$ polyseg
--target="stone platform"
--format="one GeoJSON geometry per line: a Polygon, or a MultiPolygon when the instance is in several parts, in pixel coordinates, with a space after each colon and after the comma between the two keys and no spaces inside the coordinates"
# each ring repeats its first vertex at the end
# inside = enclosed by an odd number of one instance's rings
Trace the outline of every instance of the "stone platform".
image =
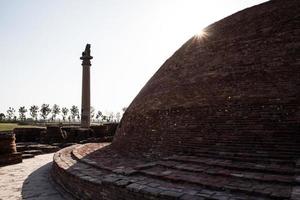
{"type": "Polygon", "coordinates": [[[300,156],[300,151],[294,151],[289,155],[287,149],[298,149],[292,143],[284,148],[282,147],[282,152],[276,152],[268,151],[268,155],[263,150],[250,153],[251,148],[243,144],[239,145],[249,149],[248,153],[234,151],[236,144],[228,145],[221,147],[219,143],[215,148],[220,148],[217,152],[211,148],[199,148],[199,153],[193,156],[185,155],[175,155],[151,161],[133,159],[119,154],[114,151],[109,144],[98,144],[92,143],[83,145],[75,145],[61,150],[54,155],[54,162],[52,172],[52,176],[57,183],[76,198],[81,199],[103,199],[107,200],[122,199],[190,199],[226,199],[230,200],[239,199],[267,199],[300,199],[299,189],[300,187],[300,160],[296,158],[300,156]]]}

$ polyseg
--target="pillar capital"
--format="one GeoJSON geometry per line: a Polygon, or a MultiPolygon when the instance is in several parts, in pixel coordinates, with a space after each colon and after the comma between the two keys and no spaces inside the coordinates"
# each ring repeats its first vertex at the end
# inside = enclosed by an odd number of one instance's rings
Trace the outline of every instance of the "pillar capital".
{"type": "Polygon", "coordinates": [[[90,49],[91,45],[89,44],[87,44],[85,48],[85,50],[86,51],[82,52],[82,56],[80,58],[82,61],[82,66],[91,66],[91,64],[90,60],[94,58],[90,55],[90,49]]]}

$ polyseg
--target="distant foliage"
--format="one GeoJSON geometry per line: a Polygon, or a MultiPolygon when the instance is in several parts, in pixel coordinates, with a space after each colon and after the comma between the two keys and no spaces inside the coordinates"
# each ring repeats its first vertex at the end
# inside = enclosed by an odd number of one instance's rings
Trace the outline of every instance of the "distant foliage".
{"type": "Polygon", "coordinates": [[[0,121],[4,121],[5,119],[5,114],[4,113],[0,113],[0,121]]]}
{"type": "Polygon", "coordinates": [[[19,113],[19,117],[21,121],[25,121],[26,117],[25,113],[27,112],[27,108],[26,110],[25,106],[21,106],[23,107],[20,107],[18,111],[19,113]]]}
{"type": "Polygon", "coordinates": [[[68,116],[69,109],[65,107],[63,107],[62,110],[62,117],[64,122],[66,119],[67,114],[68,116]]]}
{"type": "Polygon", "coordinates": [[[32,105],[29,110],[30,111],[30,115],[33,119],[37,120],[39,107],[35,105],[32,105]]]}
{"type": "Polygon", "coordinates": [[[110,112],[108,118],[107,122],[113,122],[114,120],[114,113],[112,112],[110,112]]]}
{"type": "Polygon", "coordinates": [[[15,113],[15,109],[13,107],[9,107],[7,111],[7,114],[8,120],[11,120],[16,118],[15,113]]]}
{"type": "MultiPolygon", "coordinates": [[[[21,106],[18,110],[19,115],[18,119],[15,114],[16,110],[10,106],[6,112],[6,116],[4,113],[0,113],[0,121],[4,122],[6,121],[10,122],[13,121],[25,123],[26,121],[31,122],[34,120],[38,123],[40,119],[44,121],[47,120],[49,114],[52,114],[49,119],[53,121],[60,115],[64,122],[69,121],[69,124],[73,120],[74,122],[81,119],[80,112],[78,106],[74,105],[69,109],[66,107],[59,108],[61,107],[58,104],[54,104],[51,109],[50,104],[42,104],[40,108],[36,105],[32,105],[29,109],[26,109],[25,106],[21,106]],[[31,117],[26,117],[27,111],[31,117]]],[[[104,112],[107,114],[103,114],[100,110],[96,112],[94,107],[90,106],[90,116],[92,123],[94,118],[98,122],[119,122],[124,112],[126,111],[127,107],[123,107],[121,112],[117,112],[115,115],[113,112],[104,112]]]]}
{"type": "Polygon", "coordinates": [[[72,119],[73,119],[74,122],[75,120],[75,119],[79,114],[79,110],[77,106],[73,105],[70,110],[72,119]]]}
{"type": "Polygon", "coordinates": [[[43,119],[46,120],[47,116],[50,114],[51,110],[49,106],[49,104],[42,104],[40,111],[40,114],[43,119]]]}
{"type": "Polygon", "coordinates": [[[54,104],[52,108],[52,120],[55,120],[57,115],[60,113],[60,107],[56,104],[54,104]]]}
{"type": "Polygon", "coordinates": [[[104,115],[100,116],[102,117],[102,121],[108,121],[108,117],[104,115]]]}
{"type": "Polygon", "coordinates": [[[100,111],[98,111],[96,117],[97,120],[101,118],[102,116],[102,112],[100,111]]]}

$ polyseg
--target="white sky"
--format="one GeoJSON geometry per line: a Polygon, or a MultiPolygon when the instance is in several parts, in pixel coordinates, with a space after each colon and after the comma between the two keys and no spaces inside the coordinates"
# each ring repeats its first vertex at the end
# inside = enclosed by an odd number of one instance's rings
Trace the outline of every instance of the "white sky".
{"type": "Polygon", "coordinates": [[[203,28],[212,23],[238,11],[265,1],[266,0],[91,0],[87,1],[79,0],[23,0],[0,0],[0,112],[5,112],[10,105],[16,109],[21,106],[29,107],[34,104],[39,106],[43,103],[56,104],[70,108],[73,104],[81,107],[81,77],[82,67],[79,58],[87,43],[91,43],[91,53],[93,57],[91,71],[91,103],[97,110],[119,112],[123,106],[128,106],[133,99],[148,80],[158,69],[168,57],[172,55],[183,43],[203,28]]]}

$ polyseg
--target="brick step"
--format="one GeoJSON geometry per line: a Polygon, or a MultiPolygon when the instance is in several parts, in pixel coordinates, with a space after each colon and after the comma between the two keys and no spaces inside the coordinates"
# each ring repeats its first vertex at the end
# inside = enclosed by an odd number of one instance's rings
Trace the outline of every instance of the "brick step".
{"type": "Polygon", "coordinates": [[[23,151],[24,154],[28,154],[39,155],[44,153],[40,150],[27,150],[23,151]]]}
{"type": "Polygon", "coordinates": [[[248,118],[243,121],[238,122],[235,119],[233,123],[228,123],[228,120],[232,120],[232,118],[224,118],[227,116],[223,115],[219,115],[218,117],[209,118],[209,116],[202,120],[196,121],[198,122],[193,122],[186,120],[181,120],[182,125],[183,124],[187,124],[190,126],[196,127],[196,128],[200,129],[205,125],[207,126],[208,124],[212,127],[218,130],[232,130],[232,127],[236,127],[234,128],[244,131],[248,131],[255,130],[259,131],[264,130],[272,133],[289,133],[289,132],[293,133],[294,131],[291,127],[298,127],[298,124],[294,123],[282,122],[279,124],[281,125],[276,127],[278,128],[275,132],[274,129],[268,129],[268,125],[270,127],[274,127],[274,122],[264,123],[264,125],[260,124],[261,121],[257,120],[257,118],[248,118]],[[221,117],[222,121],[218,121],[221,117]],[[224,121],[227,121],[227,123],[225,122],[224,121]]]}
{"type": "Polygon", "coordinates": [[[278,132],[274,132],[275,127],[272,128],[273,130],[249,128],[250,129],[240,129],[237,127],[232,126],[231,128],[229,125],[229,129],[216,129],[212,126],[208,127],[206,123],[206,126],[201,126],[197,128],[192,126],[185,128],[188,126],[183,126],[177,125],[178,129],[172,131],[179,134],[183,134],[187,132],[187,131],[192,134],[199,135],[199,130],[203,130],[203,127],[207,130],[211,130],[210,135],[214,137],[235,136],[247,138],[265,137],[274,138],[297,138],[297,133],[295,127],[291,129],[288,132],[287,128],[279,130],[276,131],[278,132]]]}
{"type": "Polygon", "coordinates": [[[235,141],[231,140],[224,140],[222,139],[218,140],[206,139],[204,138],[200,141],[182,138],[184,139],[181,140],[187,143],[196,144],[200,142],[204,144],[218,144],[216,143],[225,144],[239,145],[256,146],[266,147],[268,148],[273,147],[282,148],[299,150],[299,146],[300,142],[288,142],[286,143],[280,142],[274,143],[276,142],[258,141],[253,141],[249,140],[245,141],[239,140],[235,141]]]}
{"type": "MultiPolygon", "coordinates": [[[[204,119],[206,120],[196,121],[186,120],[182,120],[182,123],[186,123],[187,124],[196,126],[198,125],[202,125],[206,123],[210,123],[215,124],[213,123],[220,125],[228,125],[232,126],[233,125],[240,126],[244,127],[246,125],[251,126],[249,125],[254,126],[258,124],[258,122],[261,122],[261,120],[258,120],[256,115],[256,117],[246,116],[248,117],[244,119],[242,118],[237,118],[233,120],[232,117],[228,117],[228,115],[226,115],[219,113],[218,117],[214,116],[208,116],[204,119]],[[222,120],[218,120],[220,119],[220,116],[222,116],[222,120]],[[228,122],[231,121],[233,122],[228,122]]],[[[292,120],[284,120],[286,121],[282,121],[280,127],[285,126],[295,126],[299,125],[292,120]]],[[[273,125],[274,127],[274,122],[272,121],[266,122],[265,120],[264,124],[267,125],[273,125]]],[[[257,109],[257,111],[261,111],[261,109],[257,109]]],[[[294,106],[297,106],[297,104],[294,104],[294,106]]],[[[273,116],[271,115],[270,115],[268,116],[273,116]]]]}
{"type": "Polygon", "coordinates": [[[213,175],[237,177],[242,179],[257,180],[255,181],[265,182],[278,183],[276,182],[283,184],[297,184],[294,182],[294,178],[293,174],[285,175],[278,174],[274,173],[268,174],[260,172],[254,172],[250,170],[249,171],[234,169],[227,169],[223,167],[217,166],[212,166],[205,163],[196,163],[198,164],[187,163],[175,161],[160,161],[156,163],[156,165],[168,168],[173,169],[191,172],[198,173],[203,173],[213,175]]]}
{"type": "MultiPolygon", "coordinates": [[[[251,147],[244,146],[240,146],[220,145],[218,144],[214,145],[210,145],[198,144],[196,147],[199,149],[207,149],[221,151],[239,152],[251,153],[264,154],[270,155],[281,156],[286,157],[284,156],[291,157],[300,157],[300,151],[290,151],[279,149],[273,148],[266,149],[268,148],[256,148],[255,146],[251,147]]],[[[190,146],[195,147],[195,145],[187,144],[184,145],[188,146],[186,145],[190,146]]]]}
{"type": "MultiPolygon", "coordinates": [[[[192,128],[188,130],[191,132],[197,132],[197,130],[203,129],[203,127],[214,130],[213,134],[217,134],[226,133],[230,134],[239,132],[237,133],[256,135],[262,134],[266,135],[279,136],[289,135],[294,136],[295,134],[295,129],[297,126],[292,127],[294,128],[288,127],[277,127],[276,133],[274,130],[276,129],[272,123],[273,127],[267,128],[263,127],[257,128],[254,126],[251,127],[237,126],[234,124],[222,127],[217,125],[217,122],[213,121],[211,125],[209,127],[207,123],[207,122],[202,121],[204,122],[199,126],[199,124],[195,125],[190,124],[192,123],[186,122],[185,124],[189,124],[189,128],[190,126],[192,128]]],[[[180,129],[176,132],[181,132],[185,131],[184,129],[180,129]]],[[[181,121],[181,124],[184,124],[184,122],[185,121],[181,121]]],[[[182,126],[185,127],[187,126],[182,126]]]]}
{"type": "Polygon", "coordinates": [[[200,147],[190,146],[184,146],[185,148],[183,149],[186,149],[184,153],[188,153],[186,154],[192,153],[198,155],[206,154],[210,156],[212,156],[223,157],[240,160],[238,159],[245,160],[257,161],[266,162],[273,161],[280,162],[294,162],[294,161],[297,157],[298,156],[290,155],[275,155],[259,153],[251,153],[235,152],[222,150],[218,151],[214,150],[204,149],[200,147]]]}
{"type": "Polygon", "coordinates": [[[273,151],[277,153],[278,151],[278,153],[282,152],[283,153],[287,153],[300,154],[300,143],[298,147],[276,146],[266,146],[259,144],[261,145],[255,144],[257,145],[251,144],[241,144],[226,142],[228,143],[222,142],[209,143],[203,142],[194,142],[196,141],[191,142],[185,141],[181,143],[183,143],[187,146],[195,146],[210,147],[230,148],[241,150],[243,149],[247,150],[258,151],[264,151],[269,152],[273,151]]]}
{"type": "Polygon", "coordinates": [[[59,150],[59,147],[51,145],[46,144],[32,143],[27,143],[29,144],[23,143],[17,143],[17,147],[16,145],[18,151],[36,150],[40,150],[44,152],[45,153],[50,153],[55,152],[59,150]]]}
{"type": "Polygon", "coordinates": [[[209,147],[211,146],[230,147],[244,149],[249,149],[265,151],[269,151],[274,150],[272,151],[287,152],[300,153],[300,143],[298,147],[289,146],[291,147],[286,146],[270,145],[256,144],[241,144],[243,143],[236,144],[228,142],[229,143],[220,142],[210,143],[204,142],[198,141],[200,142],[194,141],[193,142],[185,141],[181,140],[181,144],[185,144],[188,146],[198,146],[200,145],[209,147]]]}
{"type": "Polygon", "coordinates": [[[203,156],[215,158],[224,158],[229,159],[235,161],[247,161],[254,162],[267,163],[271,163],[273,162],[282,164],[286,163],[290,164],[294,164],[294,160],[290,159],[280,159],[276,158],[260,157],[254,155],[251,157],[244,154],[237,155],[237,154],[234,155],[229,152],[230,153],[224,152],[225,153],[219,152],[215,152],[217,153],[212,152],[209,154],[206,152],[201,151],[199,152],[195,152],[196,157],[197,156],[203,156]]]}
{"type": "MultiPolygon", "coordinates": [[[[211,134],[207,135],[202,135],[202,137],[207,139],[214,140],[243,140],[248,141],[246,140],[255,141],[265,142],[263,141],[270,142],[276,142],[281,143],[283,140],[283,142],[287,142],[296,143],[300,141],[300,140],[297,136],[293,137],[290,136],[286,137],[282,137],[266,135],[251,135],[253,136],[231,135],[226,134],[214,135],[211,134]]],[[[197,134],[200,135],[202,134],[197,134]]]]}
{"type": "Polygon", "coordinates": [[[26,159],[33,158],[36,156],[33,154],[22,154],[22,159],[26,159]]]}
{"type": "MultiPolygon", "coordinates": [[[[247,132],[234,132],[236,133],[228,132],[218,132],[211,133],[208,135],[199,133],[199,129],[195,129],[195,131],[191,130],[189,130],[190,133],[196,135],[202,135],[203,137],[210,136],[213,138],[222,138],[226,139],[226,138],[247,139],[251,139],[255,140],[256,139],[265,138],[269,140],[274,140],[285,139],[289,140],[290,139],[295,139],[299,141],[298,135],[295,131],[292,133],[282,133],[278,134],[262,132],[249,131],[247,132]]],[[[186,130],[184,129],[180,130],[182,131],[174,130],[174,132],[184,134],[184,131],[186,134],[186,130]]]]}
{"type": "MultiPolygon", "coordinates": [[[[291,152],[289,151],[295,152],[299,152],[300,154],[300,150],[299,146],[300,144],[297,146],[287,146],[273,145],[255,144],[251,143],[245,144],[238,143],[226,142],[217,142],[208,144],[203,143],[203,145],[207,145],[207,146],[211,145],[222,146],[236,147],[243,148],[252,148],[259,149],[264,150],[262,149],[269,150],[276,149],[276,150],[285,152],[283,151],[291,152]]],[[[191,142],[188,143],[191,144],[198,144],[199,146],[199,143],[191,142]]]]}
{"type": "MultiPolygon", "coordinates": [[[[211,133],[215,135],[216,135],[224,133],[228,134],[243,135],[251,134],[249,137],[252,135],[264,135],[279,136],[283,136],[283,137],[287,135],[296,136],[297,134],[295,131],[294,127],[299,127],[299,125],[295,126],[293,125],[289,125],[294,128],[289,128],[283,127],[285,128],[281,129],[278,126],[276,130],[274,126],[276,124],[272,123],[272,128],[260,128],[258,129],[252,126],[251,128],[245,128],[245,126],[238,126],[232,125],[234,126],[229,127],[229,129],[223,129],[226,131],[221,132],[216,132],[221,130],[220,129],[216,128],[215,124],[219,124],[218,123],[215,118],[209,125],[207,121],[197,121],[202,123],[191,123],[191,121],[186,121],[182,120],[181,123],[182,124],[188,125],[190,127],[189,131],[192,132],[196,132],[203,128],[203,125],[208,128],[214,129],[217,130],[211,133]],[[231,128],[235,126],[234,130],[231,128]]],[[[183,131],[187,129],[185,129],[179,129],[176,131],[183,131]]],[[[248,122],[247,125],[249,125],[248,122]]]]}
{"type": "MultiPolygon", "coordinates": [[[[221,145],[218,144],[214,145],[210,145],[198,144],[198,146],[199,148],[215,150],[219,150],[220,151],[224,150],[234,152],[239,152],[258,153],[263,153],[271,155],[279,155],[288,156],[292,155],[294,157],[300,157],[300,152],[298,151],[286,150],[282,149],[270,148],[258,148],[254,146],[253,147],[249,147],[245,146],[246,147],[240,146],[221,145]]],[[[190,146],[195,146],[193,145],[187,144],[190,146]]]]}
{"type": "Polygon", "coordinates": [[[71,153],[74,147],[69,147],[57,152],[54,156],[54,161],[51,175],[54,181],[66,191],[71,194],[77,199],[92,199],[99,200],[108,198],[114,200],[120,199],[127,200],[139,199],[148,200],[158,200],[177,199],[181,200],[192,199],[200,199],[221,200],[225,198],[230,199],[246,199],[269,200],[272,198],[265,197],[259,198],[252,194],[236,193],[238,192],[230,193],[229,191],[208,189],[194,184],[189,185],[187,181],[183,184],[179,183],[170,183],[163,179],[158,179],[139,175],[125,176],[118,174],[110,173],[108,174],[100,170],[80,162],[72,157],[71,153]]]}
{"type": "Polygon", "coordinates": [[[241,145],[258,145],[269,147],[274,147],[272,146],[278,147],[292,148],[299,149],[299,146],[300,142],[296,142],[293,140],[292,139],[288,142],[281,141],[279,142],[272,142],[264,140],[264,141],[246,139],[244,140],[238,140],[240,139],[235,140],[213,139],[206,138],[202,138],[202,140],[198,142],[199,141],[195,141],[195,139],[189,139],[183,138],[182,141],[189,143],[194,143],[196,144],[200,142],[203,143],[211,144],[220,143],[227,143],[241,145]]]}
{"type": "Polygon", "coordinates": [[[272,198],[277,199],[285,199],[290,197],[290,191],[293,186],[284,184],[276,183],[264,183],[254,180],[245,180],[238,177],[226,177],[217,175],[213,175],[200,173],[196,173],[179,170],[167,168],[159,166],[155,166],[151,168],[139,171],[141,174],[152,177],[165,180],[174,183],[191,184],[195,184],[213,190],[227,190],[233,193],[237,192],[246,194],[250,194],[259,196],[272,198]]]}
{"type": "Polygon", "coordinates": [[[254,159],[256,158],[260,160],[261,159],[265,160],[266,159],[278,160],[279,162],[287,160],[287,161],[294,160],[298,158],[298,156],[293,154],[280,154],[276,152],[272,153],[266,152],[268,153],[260,152],[244,152],[232,151],[228,150],[228,151],[220,149],[221,150],[216,149],[216,150],[205,149],[201,149],[196,152],[214,154],[221,155],[225,155],[241,157],[254,158],[254,159]]]}
{"type": "MultiPolygon", "coordinates": [[[[91,147],[96,145],[94,144],[89,145],[91,146],[85,145],[79,146],[73,149],[71,153],[72,157],[78,161],[91,166],[95,168],[97,168],[101,170],[104,170],[111,173],[112,172],[121,165],[122,169],[128,169],[131,168],[127,166],[133,166],[138,165],[143,161],[138,161],[134,159],[126,159],[126,163],[124,160],[124,157],[120,156],[117,154],[106,151],[104,158],[103,156],[103,152],[98,152],[101,153],[97,155],[98,150],[102,148],[107,146],[109,143],[100,143],[102,144],[97,144],[97,148],[95,148],[91,147]],[[90,156],[91,151],[92,152],[97,152],[96,153],[92,153],[93,155],[94,156],[90,156]],[[112,156],[114,159],[114,161],[111,160],[112,156]],[[99,163],[98,160],[102,160],[99,163]],[[84,147],[88,146],[88,148],[84,147]]],[[[123,172],[127,174],[131,172],[129,170],[125,172],[123,170],[123,172]]]]}
{"type": "MultiPolygon", "coordinates": [[[[219,113],[218,117],[214,116],[208,116],[204,119],[206,120],[197,121],[183,120],[181,121],[184,123],[188,123],[189,125],[193,125],[195,126],[205,124],[202,122],[209,123],[214,123],[224,125],[230,124],[231,125],[236,125],[238,126],[251,125],[253,126],[259,123],[256,122],[261,122],[261,120],[258,120],[257,117],[246,116],[248,117],[246,118],[237,118],[233,120],[235,121],[230,123],[228,120],[233,121],[232,117],[228,117],[228,115],[226,115],[219,113]],[[221,115],[222,116],[223,116],[222,120],[219,120],[221,115]],[[227,124],[226,122],[227,120],[227,124]]],[[[294,126],[298,125],[298,124],[291,120],[286,120],[282,122],[281,121],[282,125],[281,126],[285,125],[290,126],[294,126]]],[[[269,122],[269,124],[274,126],[274,122],[269,122]]],[[[257,111],[261,111],[261,109],[257,109],[257,111]]],[[[263,123],[266,124],[268,124],[268,122],[263,123]]],[[[296,105],[297,104],[293,105],[296,106],[296,105]]],[[[273,115],[268,115],[271,116],[273,115]]]]}
{"type": "Polygon", "coordinates": [[[78,156],[76,153],[75,155],[73,151],[70,152],[72,159],[76,160],[76,161],[91,167],[93,168],[103,170],[101,171],[111,172],[113,171],[112,167],[103,165],[102,163],[98,163],[92,160],[86,158],[82,158],[78,157],[78,156]]]}
{"type": "Polygon", "coordinates": [[[213,158],[210,156],[205,155],[203,156],[175,156],[164,158],[164,160],[188,163],[197,164],[205,164],[209,166],[217,167],[221,167],[226,169],[230,169],[244,171],[257,172],[261,172],[267,174],[295,175],[293,174],[295,174],[294,164],[289,164],[283,163],[285,164],[271,163],[250,162],[248,161],[234,161],[230,159],[222,158],[213,158]]]}

